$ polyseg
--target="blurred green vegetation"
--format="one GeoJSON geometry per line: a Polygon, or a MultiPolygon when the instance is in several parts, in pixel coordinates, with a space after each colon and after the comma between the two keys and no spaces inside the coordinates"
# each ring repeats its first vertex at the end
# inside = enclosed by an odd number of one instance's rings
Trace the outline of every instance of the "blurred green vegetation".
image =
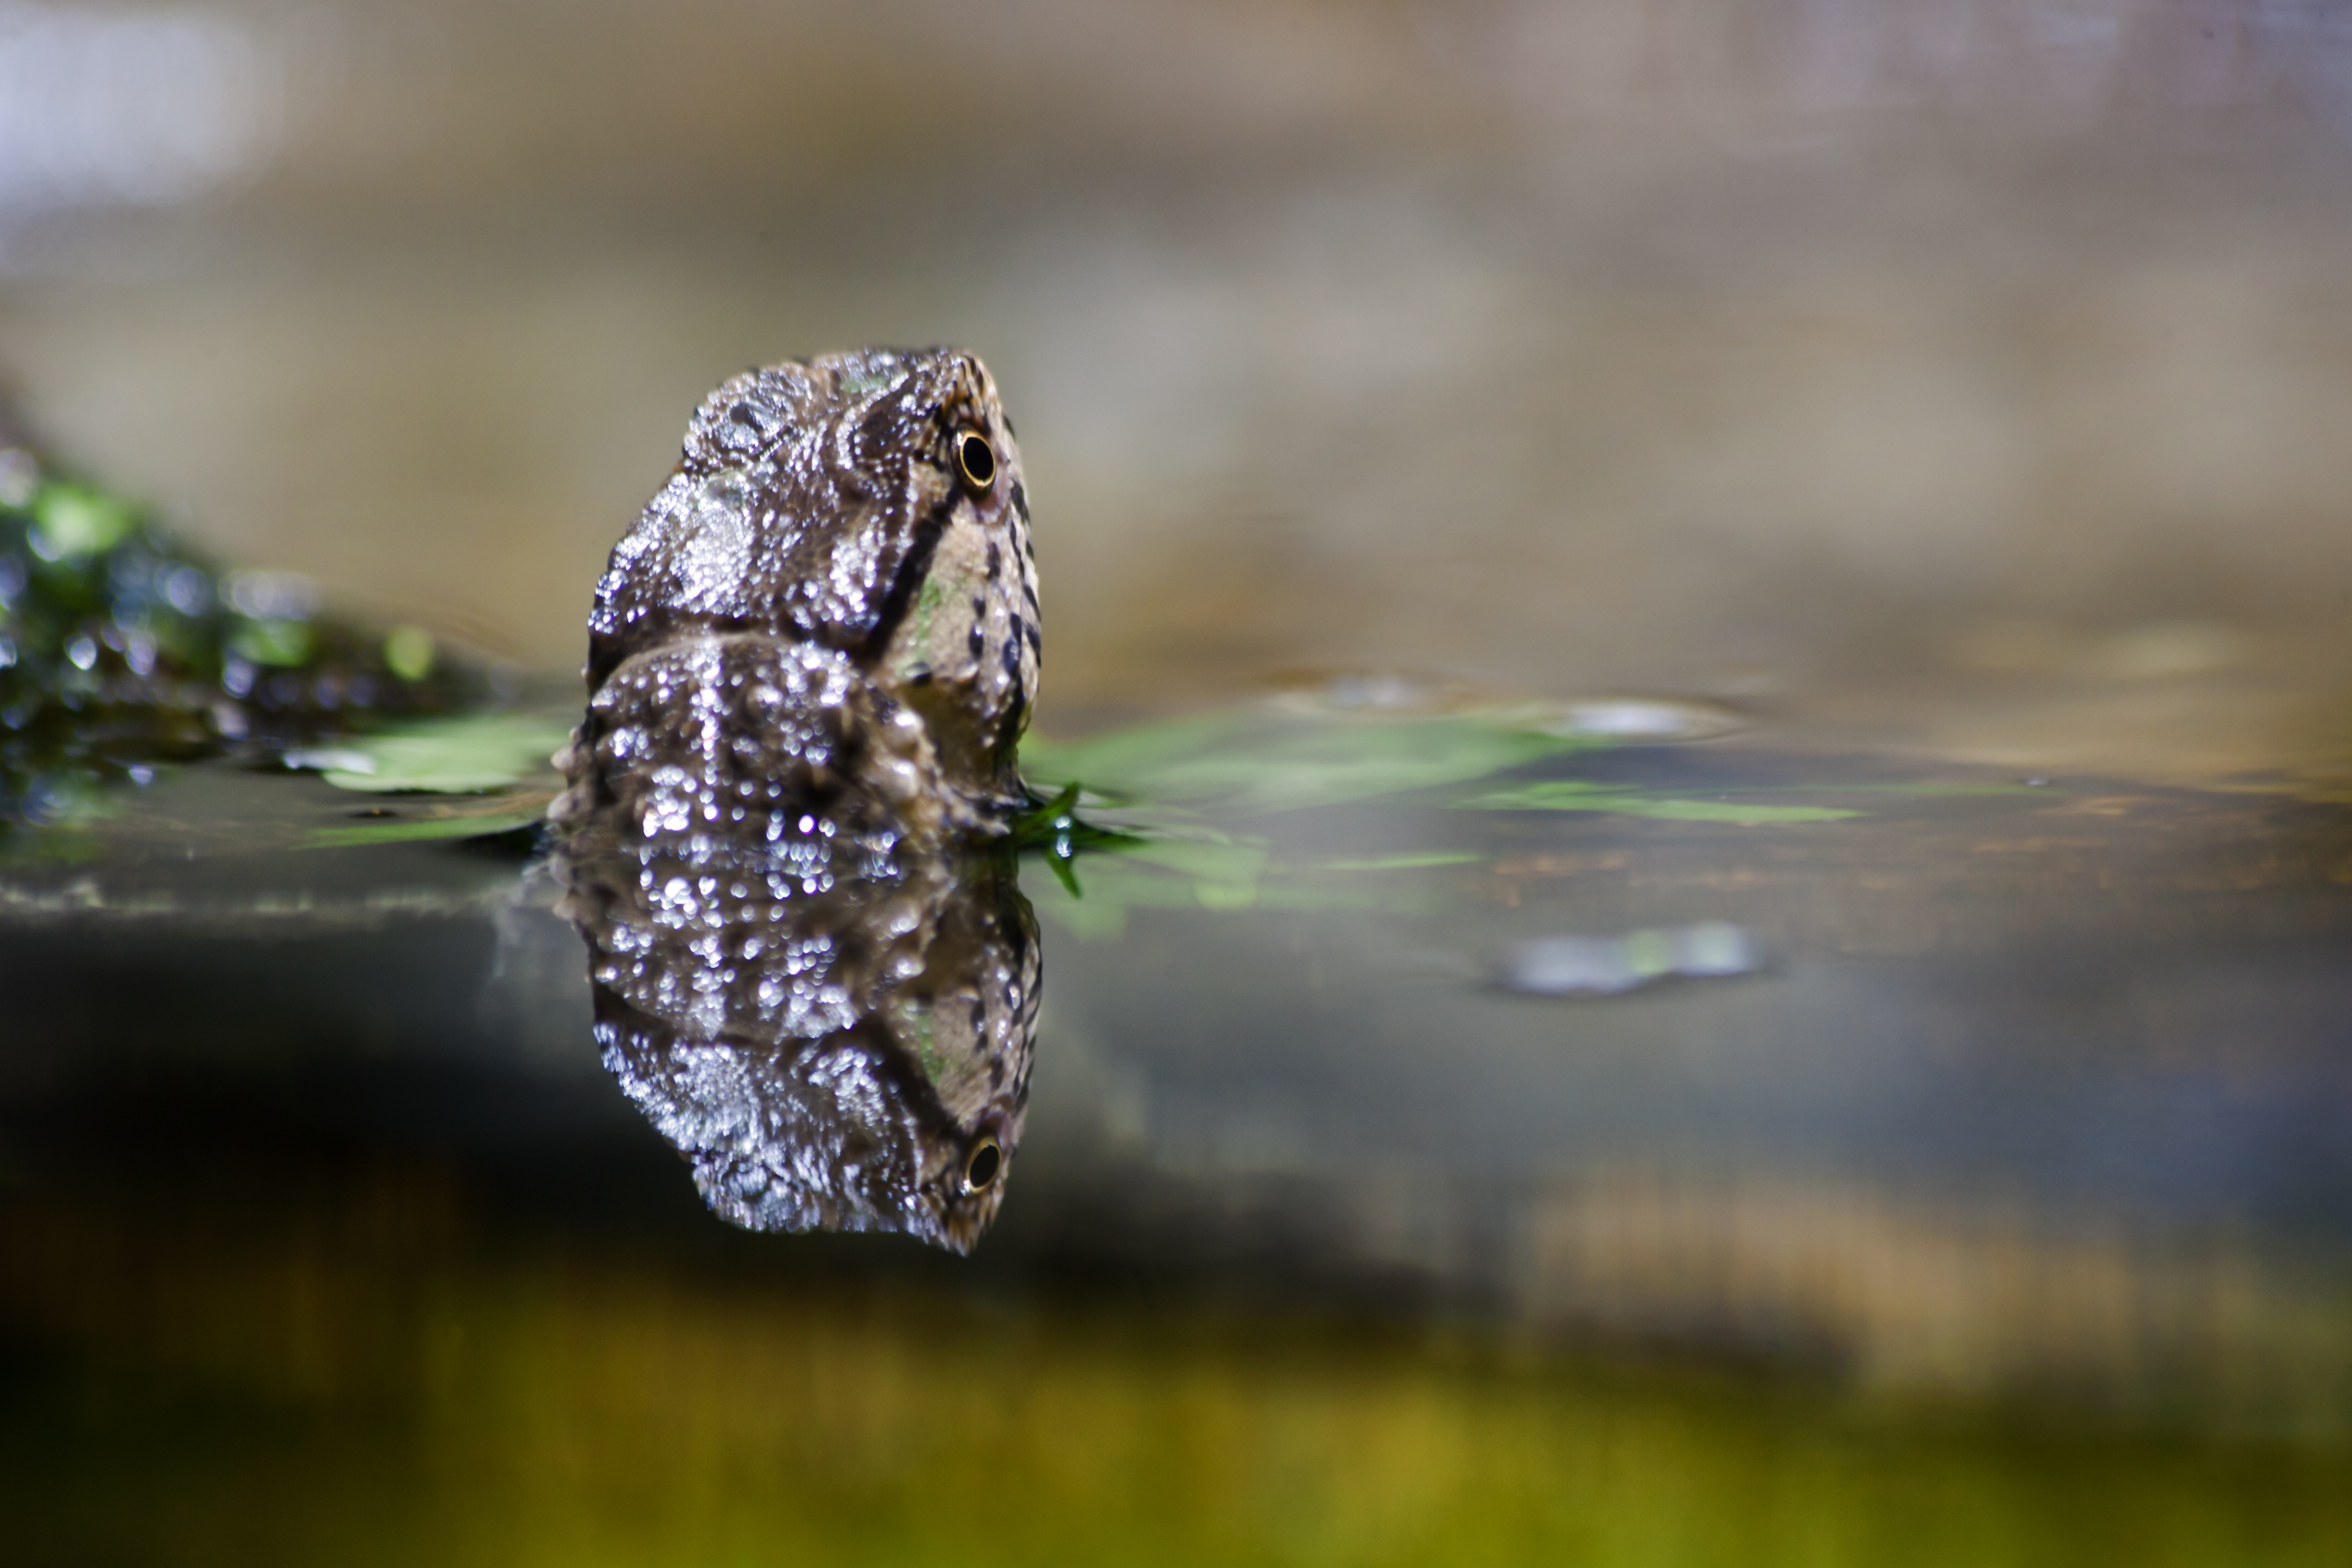
{"type": "MultiPolygon", "coordinates": [[[[31,448],[0,442],[0,819],[68,824],[91,786],[129,777],[143,783],[154,764],[238,751],[268,751],[397,717],[461,708],[486,696],[480,673],[436,657],[430,634],[410,626],[385,632],[319,614],[313,585],[292,574],[228,573],[174,537],[146,508],[90,480],[55,470],[31,448]]],[[[10,426],[0,408],[0,436],[10,426]]]]}
{"type": "Polygon", "coordinates": [[[316,1216],[273,1236],[238,1226],[117,1221],[17,1202],[0,1224],[18,1269],[0,1294],[10,1394],[0,1408],[0,1499],[18,1562],[521,1564],[937,1563],[948,1568],[1038,1563],[1372,1564],[1557,1562],[1618,1564],[2337,1564],[2352,1554],[2346,1453],[2319,1444],[2175,1436],[1865,1400],[1820,1384],[1681,1364],[1570,1359],[1497,1334],[1038,1296],[1008,1300],[870,1278],[815,1285],[577,1248],[499,1256],[379,1212],[353,1223],[316,1216]]]}

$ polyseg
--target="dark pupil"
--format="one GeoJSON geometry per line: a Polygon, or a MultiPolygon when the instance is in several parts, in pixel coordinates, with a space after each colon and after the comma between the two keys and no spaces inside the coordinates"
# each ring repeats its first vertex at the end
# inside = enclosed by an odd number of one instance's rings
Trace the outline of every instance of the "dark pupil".
{"type": "Polygon", "coordinates": [[[990,1184],[997,1172],[1001,1158],[999,1150],[992,1143],[983,1146],[973,1154],[967,1171],[967,1184],[975,1190],[984,1188],[990,1184]]]}
{"type": "Polygon", "coordinates": [[[985,487],[993,480],[995,467],[992,453],[987,442],[978,435],[967,434],[961,438],[959,455],[965,477],[977,487],[985,487]]]}

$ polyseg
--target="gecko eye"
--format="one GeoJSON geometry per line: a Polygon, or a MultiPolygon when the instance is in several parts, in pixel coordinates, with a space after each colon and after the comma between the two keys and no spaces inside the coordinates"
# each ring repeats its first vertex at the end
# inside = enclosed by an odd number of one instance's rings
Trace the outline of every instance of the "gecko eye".
{"type": "Polygon", "coordinates": [[[992,1136],[982,1140],[970,1155],[964,1175],[964,1191],[967,1195],[978,1193],[988,1187],[998,1174],[1002,1163],[1002,1154],[999,1145],[992,1136]]]}
{"type": "Polygon", "coordinates": [[[966,431],[956,439],[955,451],[958,467],[965,482],[975,489],[984,490],[990,487],[996,475],[996,461],[989,442],[977,432],[966,431]]]}

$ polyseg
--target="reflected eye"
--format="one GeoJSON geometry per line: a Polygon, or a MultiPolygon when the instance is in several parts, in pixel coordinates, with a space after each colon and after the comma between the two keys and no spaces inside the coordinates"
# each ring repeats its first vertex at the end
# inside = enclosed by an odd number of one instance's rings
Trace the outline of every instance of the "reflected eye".
{"type": "Polygon", "coordinates": [[[987,489],[995,479],[996,462],[992,447],[986,439],[977,432],[966,431],[956,439],[955,451],[958,466],[964,481],[975,489],[987,489]]]}
{"type": "Polygon", "coordinates": [[[1002,1152],[992,1136],[982,1140],[970,1155],[964,1175],[964,1190],[967,1194],[975,1194],[987,1188],[998,1174],[1002,1163],[1002,1152]]]}

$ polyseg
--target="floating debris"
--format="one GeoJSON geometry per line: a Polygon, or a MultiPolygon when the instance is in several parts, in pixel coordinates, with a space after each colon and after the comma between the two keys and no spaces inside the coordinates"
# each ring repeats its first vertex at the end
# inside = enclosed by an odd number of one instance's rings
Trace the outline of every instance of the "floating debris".
{"type": "Polygon", "coordinates": [[[1557,716],[1538,725],[1549,732],[1633,743],[1696,741],[1719,737],[1744,728],[1746,721],[1733,710],[1704,700],[1677,697],[1599,697],[1573,700],[1558,706],[1557,716]]]}
{"type": "Polygon", "coordinates": [[[1671,978],[1723,978],[1756,973],[1762,966],[1755,942],[1744,928],[1724,921],[1706,921],[1684,927],[1641,929],[1614,937],[1548,936],[1522,942],[1513,948],[1496,972],[1493,981],[1503,989],[1524,994],[1551,996],[1616,995],[1671,978]]]}
{"type": "Polygon", "coordinates": [[[1451,679],[1385,669],[1308,669],[1287,671],[1270,679],[1266,702],[1275,710],[1300,715],[1350,717],[1399,717],[1450,714],[1492,705],[1502,700],[1496,692],[1451,679]]]}
{"type": "Polygon", "coordinates": [[[1306,670],[1276,679],[1266,702],[1276,710],[1302,716],[1391,720],[1466,715],[1559,737],[1624,743],[1655,743],[1711,739],[1744,729],[1748,721],[1734,709],[1705,699],[1668,694],[1603,694],[1562,698],[1531,697],[1444,678],[1377,669],[1352,671],[1306,670]]]}

